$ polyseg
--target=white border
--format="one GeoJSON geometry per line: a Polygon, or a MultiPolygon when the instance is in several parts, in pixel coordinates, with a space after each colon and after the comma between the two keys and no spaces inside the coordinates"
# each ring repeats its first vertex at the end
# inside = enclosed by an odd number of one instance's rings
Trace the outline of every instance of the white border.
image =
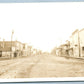
{"type": "Polygon", "coordinates": [[[59,77],[57,78],[27,78],[17,79],[19,78],[15,79],[17,78],[11,79],[0,79],[0,82],[39,82],[43,81],[41,82],[48,81],[84,81],[84,77],[59,77]]]}
{"type": "Polygon", "coordinates": [[[48,82],[52,81],[54,82],[57,81],[62,81],[60,82],[65,81],[84,81],[84,77],[65,77],[61,78],[28,78],[16,79],[0,79],[0,82],[45,82],[50,81],[48,82]]]}

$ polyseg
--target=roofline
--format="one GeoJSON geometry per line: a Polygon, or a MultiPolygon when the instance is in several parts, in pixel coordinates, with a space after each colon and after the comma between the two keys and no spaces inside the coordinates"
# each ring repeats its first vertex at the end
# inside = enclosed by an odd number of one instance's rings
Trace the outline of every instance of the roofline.
{"type": "MultiPolygon", "coordinates": [[[[21,43],[20,41],[13,41],[12,42],[16,42],[21,43]]],[[[10,42],[12,41],[4,41],[5,42],[10,42]]],[[[0,42],[4,42],[2,41],[0,41],[0,42]]],[[[22,44],[23,44],[24,43],[22,43],[22,44]]]]}
{"type": "Polygon", "coordinates": [[[83,31],[84,29],[83,27],[79,32],[83,31]]]}
{"type": "Polygon", "coordinates": [[[77,32],[79,32],[79,30],[77,28],[73,33],[72,31],[72,35],[73,35],[77,32]]]}

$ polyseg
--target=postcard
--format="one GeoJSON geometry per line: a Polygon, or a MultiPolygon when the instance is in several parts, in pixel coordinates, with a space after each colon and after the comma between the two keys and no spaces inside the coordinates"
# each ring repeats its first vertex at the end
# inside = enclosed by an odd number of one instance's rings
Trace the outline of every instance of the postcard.
{"type": "Polygon", "coordinates": [[[80,80],[84,80],[84,10],[83,12],[84,7],[84,3],[82,2],[43,2],[41,3],[38,2],[34,3],[0,3],[0,52],[0,81],[11,82],[11,81],[15,82],[34,81],[72,81],[76,80],[76,81],[80,80]]]}

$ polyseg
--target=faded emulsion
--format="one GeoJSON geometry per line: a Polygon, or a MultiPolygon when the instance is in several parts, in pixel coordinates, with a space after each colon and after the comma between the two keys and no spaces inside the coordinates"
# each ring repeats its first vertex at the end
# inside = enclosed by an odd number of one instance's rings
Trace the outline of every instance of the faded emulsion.
{"type": "Polygon", "coordinates": [[[84,13],[83,11],[84,7],[84,3],[20,3],[14,4],[16,3],[10,4],[1,4],[0,2],[0,29],[1,27],[0,34],[0,79],[10,79],[15,78],[13,79],[22,78],[54,78],[75,77],[84,77],[84,13]]]}

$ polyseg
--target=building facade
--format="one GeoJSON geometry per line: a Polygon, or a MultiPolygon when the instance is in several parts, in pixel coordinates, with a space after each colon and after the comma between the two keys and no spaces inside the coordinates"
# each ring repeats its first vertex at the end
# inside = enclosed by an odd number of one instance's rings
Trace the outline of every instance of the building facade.
{"type": "Polygon", "coordinates": [[[69,44],[63,44],[62,47],[62,56],[69,56],[69,44]]]}
{"type": "Polygon", "coordinates": [[[1,58],[3,56],[8,56],[12,58],[14,57],[21,56],[23,48],[23,46],[21,42],[17,41],[0,41],[0,54],[1,58]],[[4,53],[4,54],[3,55],[3,53],[4,53]]]}
{"type": "Polygon", "coordinates": [[[81,29],[79,32],[79,44],[80,48],[79,49],[80,57],[84,57],[84,29],[81,29]]]}
{"type": "Polygon", "coordinates": [[[79,30],[77,30],[79,29],[75,30],[72,34],[70,38],[70,48],[69,55],[75,57],[79,57],[79,30]]]}
{"type": "Polygon", "coordinates": [[[27,43],[24,43],[23,46],[22,56],[28,56],[28,47],[27,43]]]}
{"type": "Polygon", "coordinates": [[[59,46],[56,50],[56,56],[61,56],[62,54],[62,48],[60,47],[59,46]]]}
{"type": "Polygon", "coordinates": [[[70,37],[70,39],[69,43],[63,44],[59,46],[56,50],[56,55],[59,56],[67,56],[79,58],[80,57],[84,57],[84,28],[79,31],[77,28],[75,31],[74,31],[70,37]]]}

